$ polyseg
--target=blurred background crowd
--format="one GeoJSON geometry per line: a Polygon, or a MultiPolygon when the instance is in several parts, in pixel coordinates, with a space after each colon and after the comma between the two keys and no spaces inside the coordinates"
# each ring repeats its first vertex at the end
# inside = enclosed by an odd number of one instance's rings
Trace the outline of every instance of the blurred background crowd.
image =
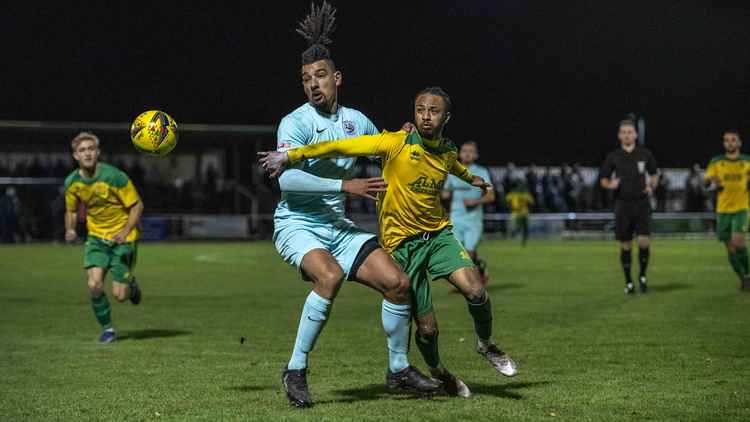
{"type": "MultiPolygon", "coordinates": [[[[103,156],[102,160],[113,164],[128,174],[144,200],[147,214],[240,214],[259,213],[266,216],[272,214],[280,194],[276,182],[267,178],[251,163],[251,168],[240,180],[230,177],[226,169],[210,160],[200,166],[182,165],[180,155],[176,154],[154,165],[138,156],[124,155],[103,156]]],[[[12,160],[0,158],[0,239],[4,242],[20,242],[38,239],[60,239],[63,231],[62,218],[64,207],[63,179],[75,168],[73,160],[62,155],[55,157],[41,154],[36,156],[12,160]]],[[[564,164],[560,166],[516,166],[513,162],[503,166],[490,167],[497,200],[485,206],[485,211],[491,213],[508,213],[505,195],[514,190],[526,190],[534,197],[533,213],[564,213],[603,212],[611,209],[613,196],[598,185],[598,168],[564,164]]],[[[663,170],[659,185],[652,198],[653,209],[657,212],[709,212],[713,210],[713,192],[704,184],[701,166],[696,164],[689,169],[671,169],[663,170]]],[[[348,212],[362,214],[375,214],[375,202],[351,196],[348,201],[348,212]]],[[[358,177],[371,177],[379,174],[379,168],[363,159],[357,170],[358,177]]]]}

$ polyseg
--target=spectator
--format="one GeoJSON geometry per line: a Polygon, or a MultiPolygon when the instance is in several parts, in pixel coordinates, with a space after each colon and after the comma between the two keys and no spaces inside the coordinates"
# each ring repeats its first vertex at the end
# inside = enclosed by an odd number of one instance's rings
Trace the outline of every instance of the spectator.
{"type": "Polygon", "coordinates": [[[523,174],[519,172],[514,162],[508,162],[505,173],[502,182],[504,191],[509,193],[511,189],[519,183],[522,182],[523,174]]]}
{"type": "Polygon", "coordinates": [[[0,237],[3,243],[14,243],[20,241],[21,237],[21,233],[19,221],[19,217],[21,205],[19,199],[16,194],[15,188],[9,186],[5,191],[4,195],[0,199],[0,237]]]}
{"type": "Polygon", "coordinates": [[[144,182],[144,176],[145,172],[143,167],[140,163],[139,158],[133,161],[133,165],[128,174],[131,176],[131,179],[136,187],[140,192],[144,182]]]}
{"type": "Polygon", "coordinates": [[[565,202],[562,190],[563,188],[563,182],[558,175],[553,174],[549,166],[548,166],[543,177],[544,192],[545,200],[545,207],[548,212],[567,212],[567,205],[565,202]]]}
{"type": "Polygon", "coordinates": [[[694,164],[690,170],[685,185],[685,210],[689,212],[701,212],[706,211],[706,193],[705,188],[701,174],[701,170],[699,164],[694,164]]]}
{"type": "Polygon", "coordinates": [[[50,214],[48,218],[50,219],[52,230],[52,237],[55,242],[64,241],[65,228],[64,221],[60,216],[64,215],[65,211],[65,198],[64,200],[65,186],[60,185],[57,191],[57,195],[50,204],[49,210],[50,214]]]}
{"type": "Polygon", "coordinates": [[[68,165],[59,157],[56,161],[54,166],[52,170],[52,174],[54,177],[63,178],[67,176],[72,166],[68,165]]]}
{"type": "Polygon", "coordinates": [[[583,190],[584,189],[583,180],[579,170],[566,164],[563,168],[563,186],[564,200],[569,211],[582,211],[581,203],[580,203],[583,190]]]}
{"type": "Polygon", "coordinates": [[[669,179],[663,175],[659,179],[655,190],[654,191],[654,197],[656,201],[656,210],[659,212],[665,212],[667,207],[667,197],[669,186],[669,179]]]}
{"type": "Polygon", "coordinates": [[[526,171],[526,186],[534,201],[532,208],[534,212],[540,212],[543,208],[543,186],[541,180],[538,175],[538,170],[535,164],[533,162],[526,171]]]}

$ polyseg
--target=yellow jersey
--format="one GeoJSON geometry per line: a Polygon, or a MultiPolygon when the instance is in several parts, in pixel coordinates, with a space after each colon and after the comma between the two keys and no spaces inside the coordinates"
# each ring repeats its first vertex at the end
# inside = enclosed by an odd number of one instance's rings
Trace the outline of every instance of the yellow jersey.
{"type": "Polygon", "coordinates": [[[510,206],[512,215],[523,216],[527,216],[529,213],[529,206],[533,205],[534,201],[533,197],[528,192],[524,191],[512,191],[506,195],[506,201],[510,206]]]}
{"type": "Polygon", "coordinates": [[[339,156],[380,156],[383,161],[383,177],[388,184],[387,190],[379,194],[377,206],[381,246],[390,254],[406,239],[427,232],[439,231],[451,224],[440,199],[441,192],[448,174],[452,174],[467,182],[472,182],[473,174],[457,160],[457,148],[448,140],[423,140],[417,132],[409,133],[403,131],[395,132],[384,131],[380,134],[361,136],[333,142],[323,142],[289,150],[287,154],[292,163],[303,159],[316,158],[327,158],[339,156]]]}
{"type": "Polygon", "coordinates": [[[731,159],[723,154],[712,159],[707,168],[705,178],[711,178],[718,179],[720,189],[717,195],[716,213],[733,213],[749,209],[750,196],[748,192],[748,176],[750,173],[750,156],[742,154],[735,159],[731,159]]]}
{"type": "MultiPolygon", "coordinates": [[[[76,212],[79,200],[86,208],[86,221],[88,234],[106,240],[112,240],[113,236],[125,227],[129,216],[129,209],[141,200],[134,186],[125,173],[113,166],[99,162],[95,174],[92,178],[83,178],[78,169],[72,172],[65,180],[65,203],[67,212],[76,212]]],[[[138,227],[133,229],[126,238],[127,242],[137,241],[139,234],[138,227]]]]}

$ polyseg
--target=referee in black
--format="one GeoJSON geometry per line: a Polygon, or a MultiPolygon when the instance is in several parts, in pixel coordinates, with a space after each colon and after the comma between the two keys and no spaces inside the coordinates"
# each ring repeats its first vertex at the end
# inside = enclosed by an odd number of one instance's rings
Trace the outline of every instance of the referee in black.
{"type": "Polygon", "coordinates": [[[625,294],[634,294],[634,286],[631,275],[632,249],[632,241],[635,233],[638,237],[640,271],[639,276],[639,287],[642,294],[647,292],[646,274],[650,252],[650,233],[651,213],[650,196],[658,184],[658,168],[652,153],[648,149],[635,145],[638,137],[635,121],[631,120],[623,120],[619,123],[618,138],[621,146],[607,155],[600,172],[600,183],[603,188],[613,190],[615,199],[615,235],[621,246],[620,258],[626,281],[625,294]]]}

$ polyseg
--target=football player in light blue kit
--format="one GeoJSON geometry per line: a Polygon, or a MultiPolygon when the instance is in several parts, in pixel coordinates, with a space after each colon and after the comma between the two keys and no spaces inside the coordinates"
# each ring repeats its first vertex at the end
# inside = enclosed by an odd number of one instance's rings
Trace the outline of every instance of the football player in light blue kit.
{"type": "MultiPolygon", "coordinates": [[[[453,225],[454,234],[466,249],[479,270],[483,284],[487,284],[489,278],[485,262],[479,259],[477,250],[483,231],[483,205],[495,201],[494,189],[488,189],[485,194],[481,189],[472,186],[450,174],[443,188],[443,198],[451,198],[450,211],[450,218],[453,225]]],[[[478,148],[474,141],[462,143],[459,154],[459,158],[462,164],[468,168],[471,173],[486,180],[492,180],[487,169],[477,164],[478,154],[478,148]]]]}
{"type": "MultiPolygon", "coordinates": [[[[359,229],[345,215],[345,192],[374,199],[377,192],[385,192],[386,185],[382,178],[351,179],[355,158],[305,160],[286,171],[278,178],[283,195],[274,215],[274,242],[283,259],[299,268],[303,276],[315,285],[305,301],[291,358],[282,375],[283,384],[291,404],[298,407],[312,406],[306,379],[308,357],[327,320],[334,299],[344,280],[356,281],[383,293],[382,322],[387,338],[390,365],[385,379],[391,388],[432,392],[441,389],[439,383],[422,374],[407,361],[411,312],[408,278],[389,255],[380,247],[374,235],[359,229]]],[[[338,105],[337,88],[342,82],[342,74],[337,70],[328,50],[324,45],[331,42],[328,36],[333,27],[335,9],[324,2],[320,8],[313,7],[311,14],[301,23],[298,31],[311,45],[302,55],[302,82],[308,101],[281,120],[277,135],[277,150],[282,151],[313,143],[379,133],[373,123],[359,111],[338,105]]]]}

